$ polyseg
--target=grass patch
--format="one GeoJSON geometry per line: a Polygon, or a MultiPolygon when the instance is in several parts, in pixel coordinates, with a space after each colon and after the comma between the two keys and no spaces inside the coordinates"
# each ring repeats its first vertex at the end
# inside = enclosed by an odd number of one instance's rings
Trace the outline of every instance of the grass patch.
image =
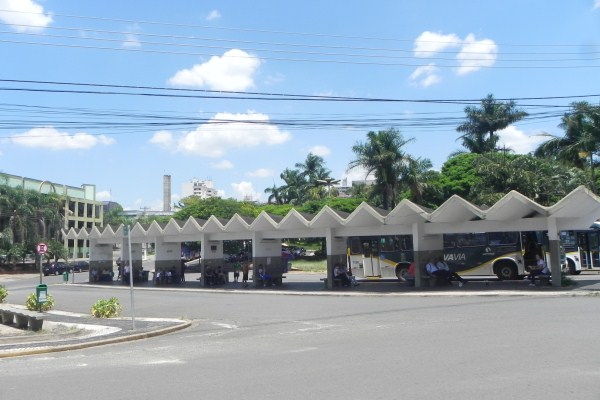
{"type": "Polygon", "coordinates": [[[295,259],[291,261],[293,269],[298,270],[305,272],[317,272],[321,273],[326,272],[327,268],[327,259],[314,260],[310,260],[301,258],[299,259],[295,259]]]}

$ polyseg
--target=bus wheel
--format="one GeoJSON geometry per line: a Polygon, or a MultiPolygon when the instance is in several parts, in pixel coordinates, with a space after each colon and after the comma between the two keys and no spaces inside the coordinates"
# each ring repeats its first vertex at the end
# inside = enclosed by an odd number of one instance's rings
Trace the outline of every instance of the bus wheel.
{"type": "Polygon", "coordinates": [[[517,278],[517,271],[516,267],[512,264],[508,262],[502,262],[497,266],[496,273],[497,277],[502,280],[513,280],[517,278]]]}
{"type": "Polygon", "coordinates": [[[408,270],[408,267],[406,266],[397,266],[395,272],[397,277],[399,281],[403,282],[407,280],[403,277],[407,274],[408,270]]]}
{"type": "Polygon", "coordinates": [[[581,271],[577,271],[575,268],[575,264],[572,260],[568,260],[568,270],[569,274],[573,275],[577,275],[581,273],[581,271]]]}

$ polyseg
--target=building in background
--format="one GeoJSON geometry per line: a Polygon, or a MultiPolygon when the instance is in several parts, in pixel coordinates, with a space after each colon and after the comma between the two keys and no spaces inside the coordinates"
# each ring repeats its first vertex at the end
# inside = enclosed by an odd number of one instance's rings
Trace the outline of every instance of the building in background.
{"type": "Polygon", "coordinates": [[[197,196],[204,199],[215,197],[219,197],[218,190],[214,189],[212,180],[199,180],[195,178],[188,182],[184,183],[182,186],[182,198],[190,196],[197,196]]]}
{"type": "Polygon", "coordinates": [[[171,212],[171,176],[169,175],[164,175],[163,178],[163,212],[171,212]]]}
{"type": "MultiPolygon", "coordinates": [[[[78,229],[85,228],[91,228],[95,226],[103,227],[103,203],[96,200],[96,186],[91,184],[84,184],[78,187],[30,178],[7,174],[2,174],[7,186],[29,190],[33,190],[42,194],[55,193],[64,198],[63,219],[63,229],[66,231],[72,228],[78,229]]],[[[67,249],[69,257],[76,258],[89,257],[89,244],[87,240],[67,240],[65,237],[64,244],[67,249]]]]}

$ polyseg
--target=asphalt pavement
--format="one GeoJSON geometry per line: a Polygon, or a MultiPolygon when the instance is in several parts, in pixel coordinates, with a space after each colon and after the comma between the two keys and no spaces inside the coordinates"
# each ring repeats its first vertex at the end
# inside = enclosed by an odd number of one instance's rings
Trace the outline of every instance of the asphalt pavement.
{"type": "MultiPolygon", "coordinates": [[[[415,288],[394,280],[375,281],[359,280],[359,286],[327,289],[323,282],[324,274],[310,274],[299,272],[291,272],[286,275],[283,285],[263,288],[244,287],[241,282],[232,282],[216,287],[201,287],[198,280],[199,274],[188,274],[184,283],[155,286],[151,281],[134,285],[136,290],[163,292],[167,291],[200,291],[218,293],[260,293],[276,295],[319,296],[579,296],[600,295],[600,273],[584,271],[581,275],[572,277],[576,285],[563,287],[542,286],[530,287],[526,281],[501,281],[487,277],[470,277],[468,283],[461,288],[457,285],[429,288],[415,288]]],[[[0,358],[55,352],[141,339],[173,332],[190,326],[190,322],[179,319],[141,318],[117,318],[101,319],[86,315],[53,310],[42,314],[44,319],[43,329],[38,332],[25,331],[11,326],[0,324],[0,358]]],[[[86,273],[77,274],[77,283],[68,283],[68,285],[90,286],[126,290],[130,287],[116,280],[111,282],[93,283],[88,282],[86,273]]],[[[0,283],[11,278],[0,274],[0,283]]],[[[18,304],[10,307],[23,307],[18,304]]]]}

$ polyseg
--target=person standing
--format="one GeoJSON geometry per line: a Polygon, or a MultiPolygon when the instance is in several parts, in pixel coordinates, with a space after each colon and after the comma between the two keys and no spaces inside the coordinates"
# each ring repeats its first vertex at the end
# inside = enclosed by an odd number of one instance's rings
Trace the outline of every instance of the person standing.
{"type": "Polygon", "coordinates": [[[238,260],[233,264],[233,276],[234,282],[238,282],[239,280],[239,278],[241,266],[238,260]]]}
{"type": "Polygon", "coordinates": [[[250,263],[246,262],[242,265],[242,273],[243,287],[248,287],[248,280],[249,268],[249,264],[250,263]]]}

